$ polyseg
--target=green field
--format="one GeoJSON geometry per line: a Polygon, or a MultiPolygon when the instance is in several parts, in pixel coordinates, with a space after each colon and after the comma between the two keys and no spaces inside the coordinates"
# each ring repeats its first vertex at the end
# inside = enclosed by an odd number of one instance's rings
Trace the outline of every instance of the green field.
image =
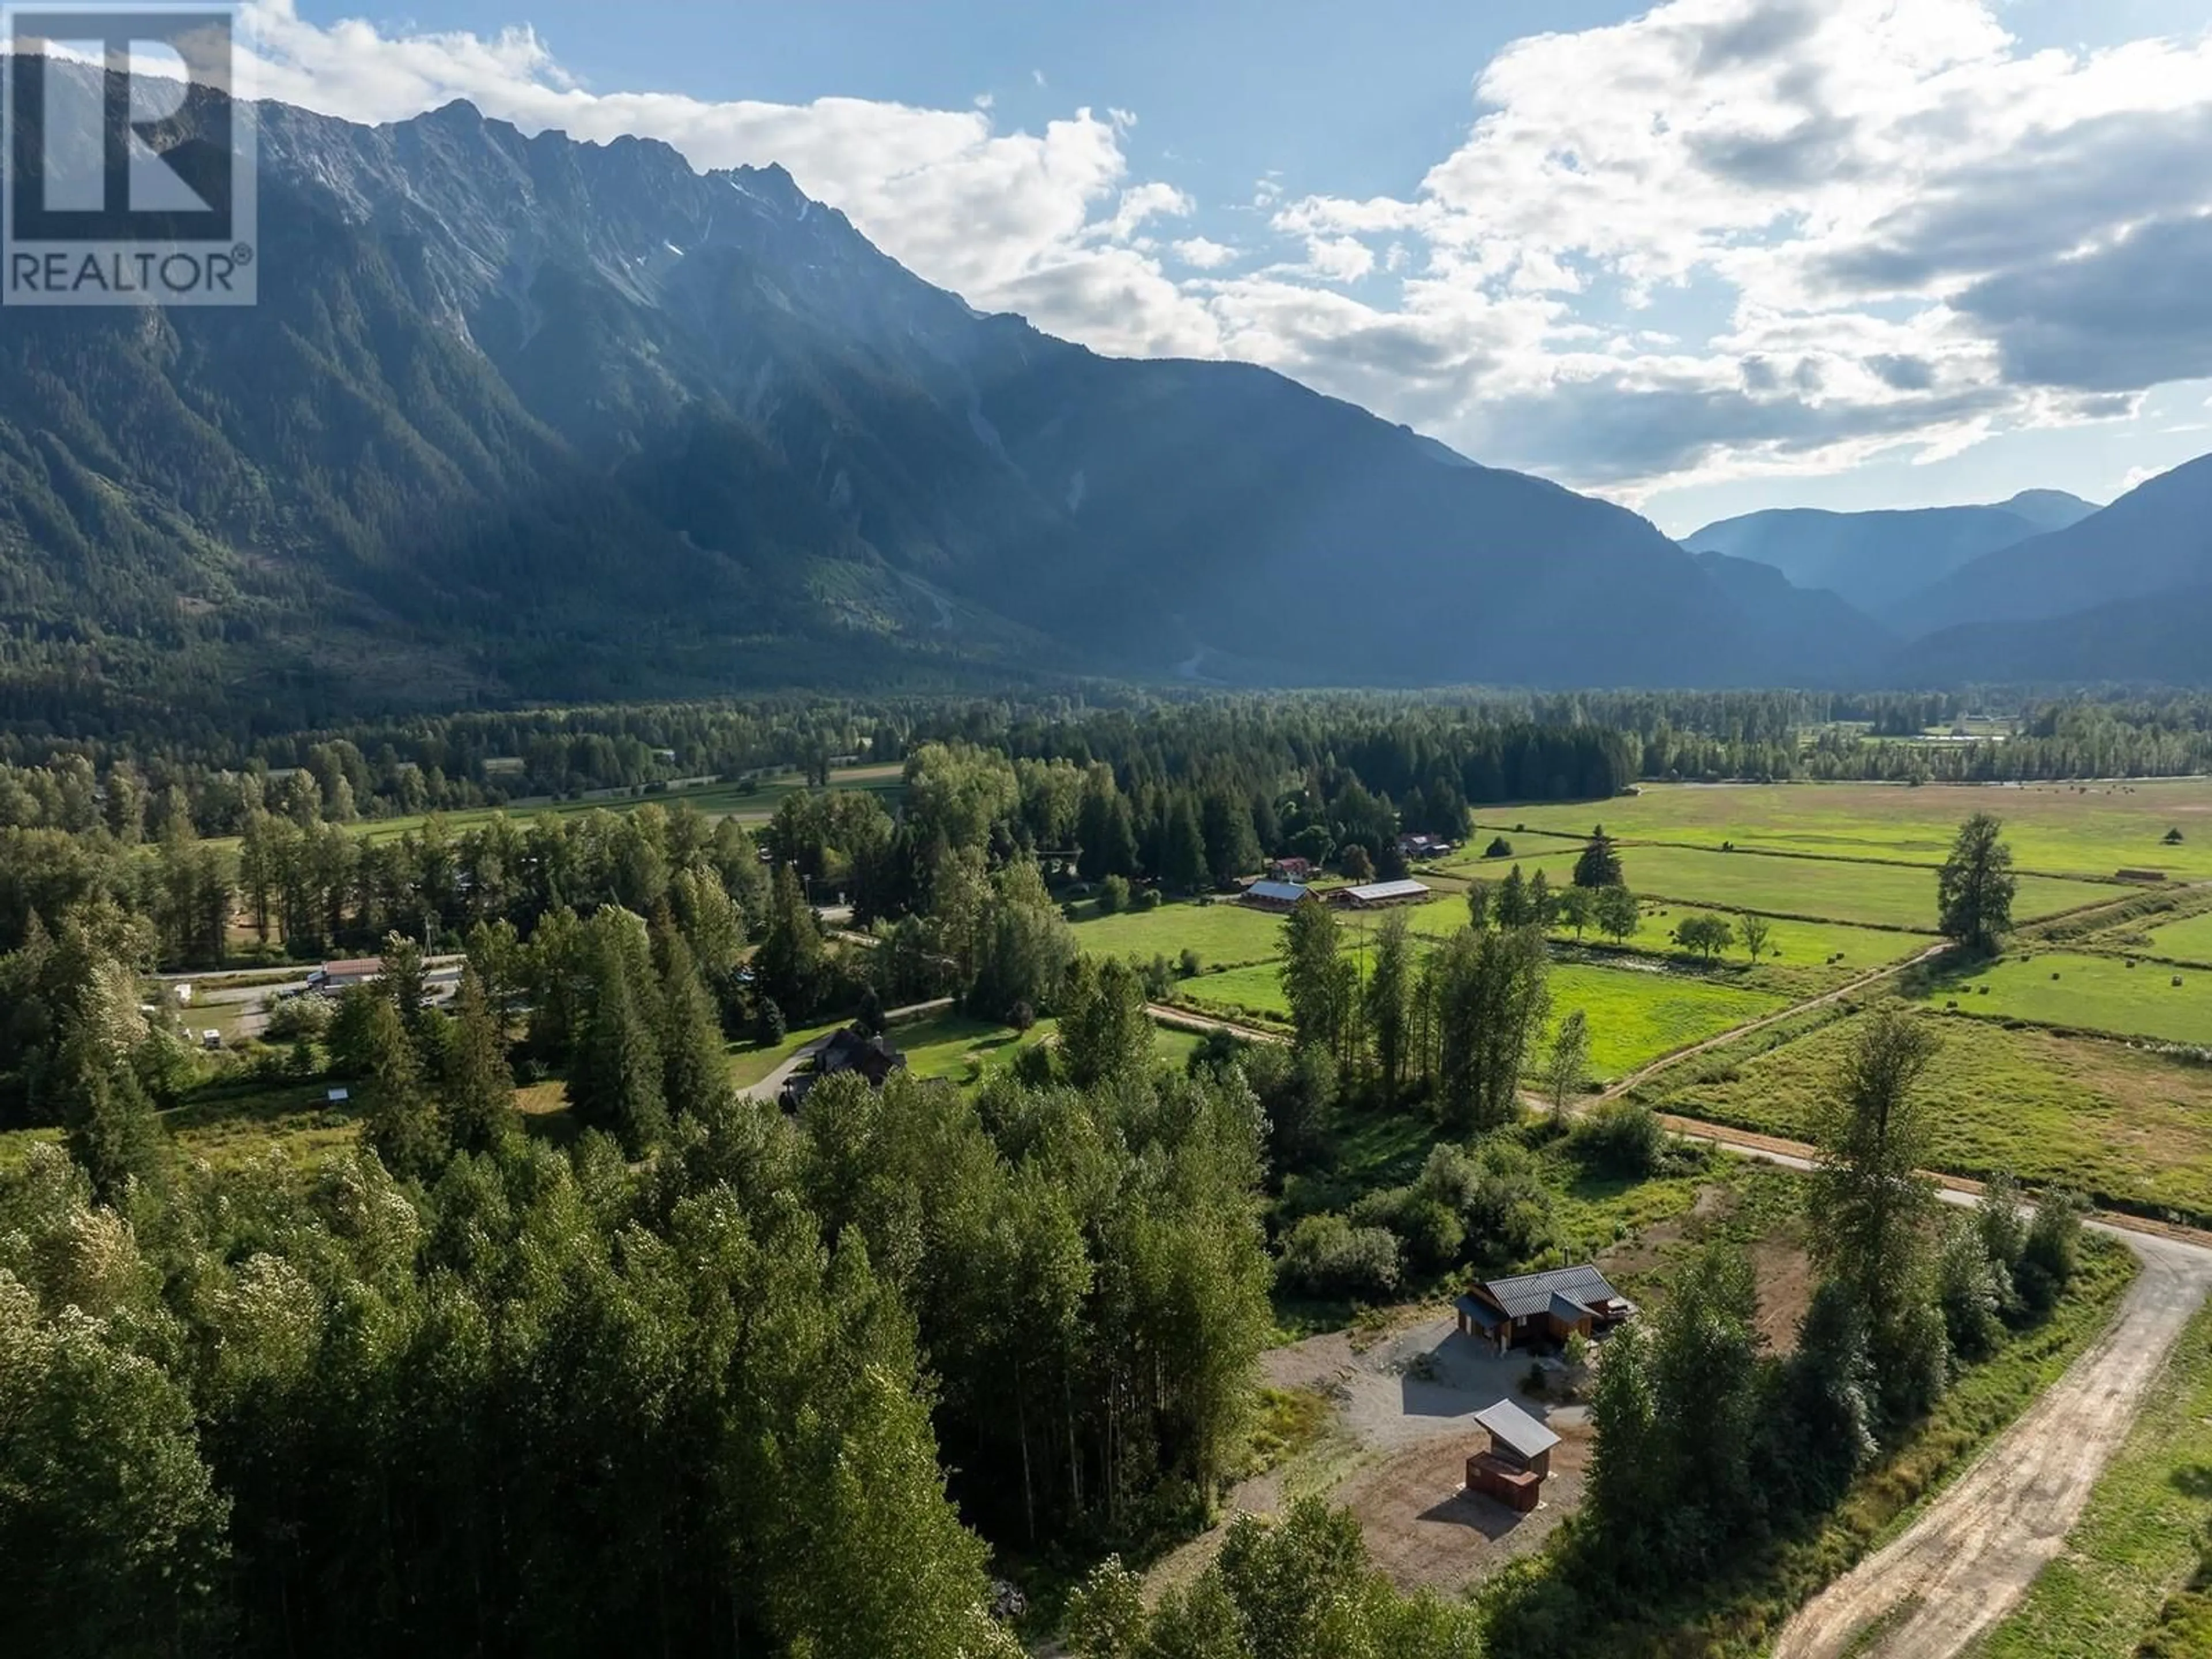
{"type": "MultiPolygon", "coordinates": [[[[1789,1004],[1784,996],[1742,989],[1681,973],[1568,963],[1554,964],[1550,976],[1554,1026],[1573,1011],[1583,1012],[1591,1030],[1593,1069],[1601,1078],[1617,1078],[1667,1054],[1778,1011],[1789,1004]]],[[[1180,983],[1179,994],[1195,1004],[1229,1013],[1244,1012],[1279,1023],[1287,1018],[1289,1006],[1280,986],[1279,964],[1269,963],[1200,976],[1180,983]]]]}
{"type": "Polygon", "coordinates": [[[1927,998],[1938,1009],[1954,1000],[1961,1012],[1988,1018],[2019,1020],[2186,1044],[2212,1046],[2212,972],[2176,969],[2148,961],[2130,969],[2122,958],[2051,951],[2025,957],[2009,956],[1962,977],[1946,977],[1927,998]]]}
{"type": "MultiPolygon", "coordinates": [[[[2039,1573],[2020,1607],[1974,1651],[1977,1659],[2135,1659],[2141,1638],[2157,1620],[2164,1598],[2184,1583],[2197,1566],[2212,1508],[2212,1310],[2201,1310],[2182,1336],[2120,1453],[2098,1480],[2085,1513],[2066,1540],[2063,1553],[2039,1573]]],[[[2166,1647],[2160,1652],[2198,1651],[2194,1648],[2166,1647]]]]}
{"type": "Polygon", "coordinates": [[[2149,948],[2159,955],[2186,962],[2200,962],[2212,966],[2212,911],[2154,929],[2149,935],[2149,948]]]}
{"type": "MultiPolygon", "coordinates": [[[[1888,927],[1934,931],[1937,918],[1937,880],[1936,869],[1737,852],[1729,854],[1680,848],[1632,845],[1620,848],[1625,880],[1638,895],[1691,903],[1888,927]]],[[[2014,919],[2026,921],[2128,896],[2111,885],[2029,876],[2020,878],[2014,919]]]]}
{"type": "MultiPolygon", "coordinates": [[[[1940,1019],[1942,1048],[1923,1086],[1932,1109],[1937,1168],[1976,1177],[2007,1169],[2031,1185],[2072,1186],[2127,1206],[2212,1217],[2212,1068],[2181,1063],[2112,1042],[1977,1020],[1940,1019]]],[[[1836,1078],[1857,1021],[1847,1018],[1758,1056],[1735,1060],[1725,1048],[1685,1065],[1683,1076],[1662,1075],[1644,1097],[1664,1110],[1792,1139],[1806,1136],[1809,1110],[1836,1078]]]]}
{"type": "Polygon", "coordinates": [[[1284,916],[1231,902],[1164,904],[1153,909],[1099,916],[1086,905],[1074,927],[1078,947],[1094,956],[1177,958],[1184,949],[1196,949],[1205,966],[1229,966],[1268,960],[1282,953],[1284,916]]]}
{"type": "Polygon", "coordinates": [[[2121,867],[2158,869],[2172,876],[2212,879],[2212,780],[2200,778],[2088,785],[2051,783],[2022,787],[1881,784],[1644,785],[1638,796],[1569,805],[1486,807],[1479,811],[1474,847],[1515,823],[1581,838],[1599,821],[1617,838],[1680,841],[1714,848],[1729,841],[1739,847],[1844,857],[1893,858],[1936,865],[1943,859],[1960,822],[1977,811],[1990,811],[2002,819],[2020,868],[2058,874],[2107,877],[2121,867]],[[2169,848],[2162,838],[2178,827],[2185,841],[2169,848]]]}

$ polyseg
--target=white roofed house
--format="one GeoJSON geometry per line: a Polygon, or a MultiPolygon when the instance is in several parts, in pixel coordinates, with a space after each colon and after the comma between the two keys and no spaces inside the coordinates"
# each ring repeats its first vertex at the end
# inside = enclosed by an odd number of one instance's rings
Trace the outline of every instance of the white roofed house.
{"type": "Polygon", "coordinates": [[[1287,912],[1310,896],[1310,890],[1301,884],[1271,880],[1255,881],[1245,889],[1238,902],[1247,907],[1273,911],[1287,912]]]}

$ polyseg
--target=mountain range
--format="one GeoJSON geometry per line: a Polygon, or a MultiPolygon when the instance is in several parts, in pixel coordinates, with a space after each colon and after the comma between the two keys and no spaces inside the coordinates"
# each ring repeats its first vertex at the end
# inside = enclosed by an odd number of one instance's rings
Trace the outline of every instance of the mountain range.
{"type": "MultiPolygon", "coordinates": [[[[14,311],[0,337],[0,719],[61,724],[199,708],[292,726],[368,708],[702,693],[744,686],[971,683],[978,675],[1078,674],[1249,684],[1837,684],[1885,678],[1905,635],[1889,610],[1821,590],[1822,567],[1777,532],[1677,545],[1638,514],[1527,475],[1482,466],[1430,439],[1248,364],[1109,359],[967,304],[908,272],[774,167],[700,173],[665,144],[526,134],[462,104],[374,129],[275,104],[260,106],[260,303],[252,309],[14,311]]],[[[2017,556],[2070,573],[2069,555],[1950,530],[1943,608],[1963,663],[2016,657],[2051,613],[1976,610],[1982,565],[2017,556]]],[[[219,106],[196,93],[155,140],[185,167],[219,106]]],[[[1978,513],[2054,524],[2088,505],[2038,494],[1978,513]]],[[[2202,546],[2137,562],[2147,583],[2202,565],[2202,546]]],[[[2150,487],[2056,535],[2087,536],[2150,487]]],[[[2048,576],[2062,610],[2082,584],[2048,576]]],[[[15,107],[35,146],[38,103],[15,107]]]]}
{"type": "Polygon", "coordinates": [[[1682,539],[1692,552],[1715,552],[1771,565],[1799,587],[1830,590],[1887,627],[1911,629],[1911,603],[1923,589],[1979,556],[2077,522],[2098,510],[2096,505],[2057,490],[2031,490],[1995,505],[1850,512],[1802,508],[1770,509],[1709,524],[1682,539]]]}

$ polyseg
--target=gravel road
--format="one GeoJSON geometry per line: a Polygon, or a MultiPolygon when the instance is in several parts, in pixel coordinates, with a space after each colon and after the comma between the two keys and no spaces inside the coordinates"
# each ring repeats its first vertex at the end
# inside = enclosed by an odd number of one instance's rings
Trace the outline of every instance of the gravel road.
{"type": "Polygon", "coordinates": [[[1822,1593],[1791,1621],[1773,1651],[1778,1659],[1950,1659],[2007,1616],[2039,1571],[2058,1554],[2100,1475],[2123,1441],[2175,1340],[2212,1287],[2212,1250],[2176,1240],[2131,1233],[2122,1235],[2144,1263],[2112,1325],[2055,1384],[1900,1536],[1822,1593]]]}

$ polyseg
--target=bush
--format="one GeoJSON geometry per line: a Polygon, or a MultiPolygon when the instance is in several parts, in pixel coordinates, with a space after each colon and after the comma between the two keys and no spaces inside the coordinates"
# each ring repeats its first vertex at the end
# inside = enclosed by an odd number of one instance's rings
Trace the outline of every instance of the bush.
{"type": "Polygon", "coordinates": [[[783,1042],[787,1035],[787,1020],[780,1006],[773,998],[762,998],[756,1016],[756,1036],[760,1047],[773,1047],[783,1042]]]}
{"type": "Polygon", "coordinates": [[[2014,1274],[2016,1291],[2028,1312],[2039,1317],[2047,1314],[2057,1303],[2078,1267],[2082,1202],[2071,1194],[2056,1192],[2048,1194],[2036,1208],[2014,1274]]]}
{"type": "Polygon", "coordinates": [[[1158,889],[1147,888],[1135,893],[1131,902],[1131,908],[1137,912],[1146,912],[1158,908],[1163,900],[1158,889]]]}
{"type": "Polygon", "coordinates": [[[1576,1156],[1587,1164],[1614,1175],[1640,1176],[1655,1174],[1662,1160],[1664,1148],[1664,1133],[1656,1115],[1649,1106],[1626,1100],[1614,1100],[1603,1103],[1577,1121],[1571,1138],[1576,1156]]]}
{"type": "Polygon", "coordinates": [[[1503,835],[1493,838],[1486,848],[1484,855],[1486,859],[1510,859],[1515,854],[1512,844],[1503,835]]]}
{"type": "Polygon", "coordinates": [[[1395,1291],[1401,1277],[1398,1241],[1392,1233],[1380,1227],[1355,1227],[1340,1214],[1325,1213],[1306,1218],[1293,1229],[1285,1241],[1279,1273],[1286,1284],[1313,1295],[1355,1297],[1385,1297],[1395,1291]]]}
{"type": "Polygon", "coordinates": [[[320,996],[298,995],[276,1001],[270,1013],[263,1035],[264,1040],[272,1044],[320,1040],[328,1033],[331,1018],[330,1004],[320,996]]]}
{"type": "Polygon", "coordinates": [[[1101,882],[1097,899],[1097,909],[1102,915],[1110,915],[1128,909],[1132,900],[1131,886],[1127,878],[1118,874],[1109,874],[1101,882]]]}
{"type": "Polygon", "coordinates": [[[1018,1000],[1012,1006],[1006,1016],[1006,1024],[1016,1031],[1025,1033],[1034,1026],[1036,1021],[1036,1012],[1026,1000],[1018,1000]]]}
{"type": "Polygon", "coordinates": [[[1202,972],[1202,962],[1199,952],[1187,946],[1181,953],[1179,966],[1181,977],[1184,979],[1194,978],[1202,972]]]}

